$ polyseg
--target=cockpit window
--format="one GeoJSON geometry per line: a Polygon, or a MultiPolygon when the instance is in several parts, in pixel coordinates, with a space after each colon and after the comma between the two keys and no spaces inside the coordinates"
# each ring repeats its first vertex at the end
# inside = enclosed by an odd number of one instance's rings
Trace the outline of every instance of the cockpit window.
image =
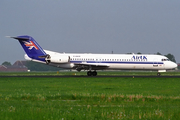
{"type": "Polygon", "coordinates": [[[168,59],[162,59],[162,61],[171,61],[168,59]]]}

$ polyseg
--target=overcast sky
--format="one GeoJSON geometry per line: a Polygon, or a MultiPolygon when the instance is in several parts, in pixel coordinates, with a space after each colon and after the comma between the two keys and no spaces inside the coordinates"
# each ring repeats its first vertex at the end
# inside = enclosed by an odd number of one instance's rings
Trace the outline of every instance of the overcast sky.
{"type": "Polygon", "coordinates": [[[24,51],[17,40],[4,37],[7,36],[31,35],[41,46],[44,49],[60,52],[91,53],[110,53],[114,50],[114,53],[128,53],[132,52],[135,53],[139,52],[143,53],[152,54],[159,52],[164,55],[170,53],[174,55],[177,62],[180,62],[180,0],[0,0],[0,55],[0,64],[5,61],[9,61],[13,64],[16,60],[24,60],[24,51]]]}

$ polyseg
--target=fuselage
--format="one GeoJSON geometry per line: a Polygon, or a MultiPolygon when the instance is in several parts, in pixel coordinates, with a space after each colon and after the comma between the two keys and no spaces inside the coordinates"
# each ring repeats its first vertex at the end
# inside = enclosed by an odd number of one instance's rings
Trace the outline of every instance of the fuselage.
{"type": "Polygon", "coordinates": [[[165,70],[172,69],[178,66],[177,65],[177,64],[171,61],[166,57],[161,55],[143,54],[100,54],[82,53],[84,54],[76,53],[61,53],[45,50],[44,50],[46,53],[52,56],[59,56],[59,58],[63,55],[69,56],[69,58],[70,58],[68,63],[61,64],[55,63],[51,63],[50,65],[63,68],[70,69],[76,68],[77,65],[85,65],[94,66],[90,69],[95,70],[107,69],[114,70],[165,70]]]}

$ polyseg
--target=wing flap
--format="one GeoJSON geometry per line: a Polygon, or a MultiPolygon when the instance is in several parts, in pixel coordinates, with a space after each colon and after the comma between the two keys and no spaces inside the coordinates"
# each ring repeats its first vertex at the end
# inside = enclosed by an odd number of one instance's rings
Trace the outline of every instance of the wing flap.
{"type": "Polygon", "coordinates": [[[98,70],[107,69],[109,66],[109,64],[99,63],[74,63],[75,66],[74,67],[77,71],[81,71],[82,69],[87,70],[98,70]]]}
{"type": "Polygon", "coordinates": [[[99,67],[97,66],[102,67],[109,67],[109,64],[99,63],[75,63],[75,65],[81,65],[90,66],[99,67]]]}

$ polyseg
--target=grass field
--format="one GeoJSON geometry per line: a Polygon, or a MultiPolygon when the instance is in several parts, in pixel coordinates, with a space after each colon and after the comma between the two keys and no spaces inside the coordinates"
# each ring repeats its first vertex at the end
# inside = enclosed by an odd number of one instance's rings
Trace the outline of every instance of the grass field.
{"type": "Polygon", "coordinates": [[[164,120],[180,119],[180,78],[132,78],[120,78],[116,77],[110,78],[81,77],[61,78],[45,78],[29,77],[31,78],[23,77],[0,77],[0,119],[5,120],[12,120],[16,119],[21,120],[43,119],[52,120],[66,120],[93,119],[101,120],[112,119],[160,119],[164,120]]]}

